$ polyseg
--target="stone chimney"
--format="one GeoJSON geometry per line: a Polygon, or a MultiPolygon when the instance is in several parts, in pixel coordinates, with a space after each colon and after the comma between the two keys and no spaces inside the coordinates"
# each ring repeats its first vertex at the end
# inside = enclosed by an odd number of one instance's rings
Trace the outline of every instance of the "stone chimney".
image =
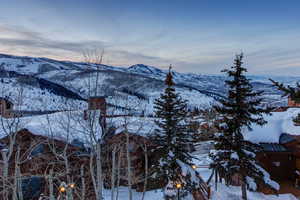
{"type": "Polygon", "coordinates": [[[5,118],[10,118],[14,117],[13,113],[11,112],[13,109],[13,103],[11,102],[6,98],[1,98],[0,96],[0,115],[5,118]]]}
{"type": "Polygon", "coordinates": [[[300,98],[299,101],[297,101],[290,96],[288,98],[288,107],[300,107],[300,98]]]}
{"type": "MultiPolygon", "coordinates": [[[[99,123],[104,127],[106,127],[106,100],[104,96],[92,96],[94,97],[90,97],[88,101],[88,111],[93,110],[100,110],[100,114],[101,116],[99,120],[99,123]]],[[[85,115],[84,118],[87,119],[87,114],[85,111],[85,115]]]]}

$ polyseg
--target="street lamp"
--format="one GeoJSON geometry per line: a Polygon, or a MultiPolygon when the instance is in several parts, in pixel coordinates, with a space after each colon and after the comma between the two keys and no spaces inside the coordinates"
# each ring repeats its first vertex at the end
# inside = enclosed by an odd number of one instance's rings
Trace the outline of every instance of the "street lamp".
{"type": "Polygon", "coordinates": [[[196,165],[192,165],[192,168],[195,169],[198,167],[196,165]]]}
{"type": "Polygon", "coordinates": [[[58,189],[62,196],[63,195],[67,195],[67,197],[68,199],[71,191],[71,190],[75,188],[75,184],[73,183],[68,184],[68,186],[65,182],[61,182],[61,183],[58,189]]]}
{"type": "Polygon", "coordinates": [[[178,200],[180,200],[180,189],[182,186],[183,185],[179,182],[177,183],[176,184],[177,192],[177,196],[178,200]]]}
{"type": "Polygon", "coordinates": [[[64,186],[60,186],[59,188],[59,192],[62,193],[66,192],[66,188],[64,186]]]}

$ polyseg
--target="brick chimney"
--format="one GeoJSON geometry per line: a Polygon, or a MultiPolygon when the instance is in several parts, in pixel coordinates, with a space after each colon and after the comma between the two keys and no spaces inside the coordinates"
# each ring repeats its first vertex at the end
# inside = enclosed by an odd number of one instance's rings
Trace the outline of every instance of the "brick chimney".
{"type": "MultiPolygon", "coordinates": [[[[104,96],[92,96],[94,97],[90,97],[88,101],[88,110],[100,110],[101,119],[100,117],[99,122],[104,127],[106,127],[106,100],[104,96]]],[[[87,119],[87,114],[86,112],[84,118],[87,119]]]]}

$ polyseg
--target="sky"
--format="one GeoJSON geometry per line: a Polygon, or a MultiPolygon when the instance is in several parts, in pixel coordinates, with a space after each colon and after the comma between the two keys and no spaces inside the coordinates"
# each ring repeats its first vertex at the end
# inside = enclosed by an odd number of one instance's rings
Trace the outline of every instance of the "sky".
{"type": "Polygon", "coordinates": [[[119,66],[128,66],[140,63],[166,69],[171,63],[176,71],[209,74],[218,74],[222,69],[230,67],[236,54],[243,52],[245,56],[245,66],[251,74],[300,75],[300,0],[294,0],[204,0],[118,0],[1,0],[0,15],[0,53],[26,56],[45,57],[63,60],[83,61],[83,52],[96,49],[104,51],[104,64],[119,66]]]}

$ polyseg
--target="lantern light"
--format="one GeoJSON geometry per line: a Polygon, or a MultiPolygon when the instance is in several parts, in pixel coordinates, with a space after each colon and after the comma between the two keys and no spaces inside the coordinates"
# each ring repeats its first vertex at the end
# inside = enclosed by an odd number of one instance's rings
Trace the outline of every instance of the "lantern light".
{"type": "Polygon", "coordinates": [[[73,189],[75,186],[75,185],[76,184],[72,183],[68,185],[70,186],[69,187],[73,189]]]}
{"type": "Polygon", "coordinates": [[[196,165],[192,165],[192,168],[195,169],[198,167],[196,165]]]}
{"type": "Polygon", "coordinates": [[[62,186],[59,188],[59,192],[64,193],[66,190],[66,188],[62,186]]]}
{"type": "Polygon", "coordinates": [[[176,186],[177,189],[181,188],[183,186],[179,183],[177,183],[176,186]]]}

